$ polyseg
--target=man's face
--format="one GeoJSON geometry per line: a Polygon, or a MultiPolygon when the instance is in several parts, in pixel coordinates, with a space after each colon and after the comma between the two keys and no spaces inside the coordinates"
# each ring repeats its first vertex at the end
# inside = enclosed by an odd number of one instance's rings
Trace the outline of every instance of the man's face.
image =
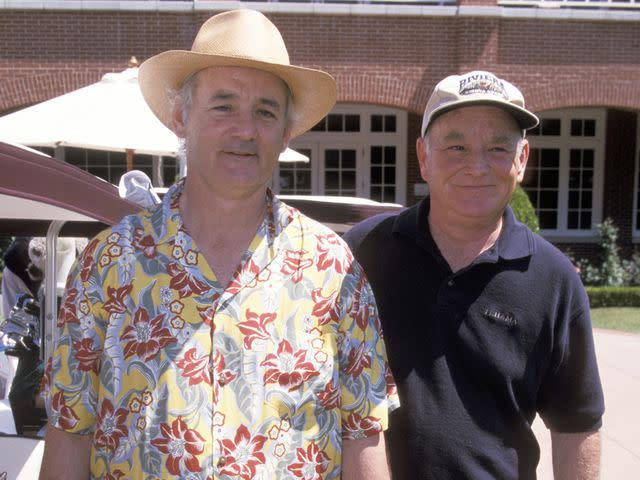
{"type": "Polygon", "coordinates": [[[191,107],[185,120],[180,104],[174,109],[174,131],[180,137],[185,139],[189,185],[228,198],[243,198],[265,189],[278,160],[279,155],[286,147],[288,143],[287,118],[288,89],[283,81],[270,73],[243,67],[212,67],[198,72],[193,89],[191,107]]]}
{"type": "Polygon", "coordinates": [[[468,106],[450,111],[437,118],[429,128],[426,139],[418,138],[417,145],[421,176],[429,185],[432,209],[437,209],[452,221],[478,220],[495,221],[499,219],[517,184],[522,180],[529,150],[527,141],[523,139],[521,131],[511,115],[498,107],[488,106],[468,106]]]}

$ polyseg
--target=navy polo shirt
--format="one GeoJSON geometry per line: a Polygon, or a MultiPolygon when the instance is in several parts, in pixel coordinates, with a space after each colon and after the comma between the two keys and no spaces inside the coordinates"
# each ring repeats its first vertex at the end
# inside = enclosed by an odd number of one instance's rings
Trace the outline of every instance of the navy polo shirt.
{"type": "Polygon", "coordinates": [[[534,479],[540,451],[531,427],[537,411],[550,429],[560,432],[581,432],[599,429],[605,405],[596,362],[587,295],[573,266],[559,250],[515,220],[510,208],[505,212],[502,231],[495,245],[476,259],[471,265],[453,274],[434,241],[428,227],[429,198],[395,215],[385,214],[363,221],[344,236],[359,262],[364,266],[378,303],[391,368],[398,386],[402,407],[392,412],[386,437],[394,479],[534,479]]]}

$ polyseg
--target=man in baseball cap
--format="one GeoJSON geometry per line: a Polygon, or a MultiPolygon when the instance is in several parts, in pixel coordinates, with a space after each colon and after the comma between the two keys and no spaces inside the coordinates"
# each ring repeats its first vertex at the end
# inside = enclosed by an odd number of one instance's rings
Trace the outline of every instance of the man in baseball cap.
{"type": "Polygon", "coordinates": [[[336,99],[336,84],[328,73],[290,65],[287,51],[278,29],[263,14],[243,8],[217,15],[204,22],[190,50],[162,52],[141,64],[139,79],[144,97],[155,114],[183,140],[189,175],[167,192],[162,203],[126,218],[91,241],[70,277],[58,324],[58,341],[46,375],[50,414],[41,478],[126,478],[241,479],[260,478],[389,479],[383,434],[389,413],[398,403],[387,362],[375,304],[368,281],[344,243],[333,232],[277,200],[267,187],[279,156],[291,138],[304,132],[328,114],[336,99]]]}
{"type": "Polygon", "coordinates": [[[420,138],[416,145],[421,175],[429,186],[429,195],[418,204],[394,216],[371,219],[356,226],[345,236],[371,283],[380,310],[391,369],[397,382],[402,407],[392,413],[387,437],[393,479],[535,479],[540,450],[530,426],[538,413],[551,432],[555,478],[598,479],[600,439],[598,433],[604,406],[591,329],[587,296],[575,269],[561,252],[516,220],[508,203],[515,188],[522,181],[529,154],[529,145],[523,133],[538,124],[538,118],[526,108],[522,94],[514,85],[486,71],[476,71],[447,77],[437,84],[425,107],[420,138]]]}

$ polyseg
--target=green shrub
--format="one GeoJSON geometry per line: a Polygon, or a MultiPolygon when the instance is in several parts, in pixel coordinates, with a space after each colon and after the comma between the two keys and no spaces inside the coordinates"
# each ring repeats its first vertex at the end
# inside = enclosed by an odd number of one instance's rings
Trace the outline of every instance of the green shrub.
{"type": "Polygon", "coordinates": [[[539,233],[539,222],[535,212],[535,210],[525,190],[519,185],[518,185],[511,199],[510,204],[514,212],[516,219],[530,228],[534,233],[539,233]]]}
{"type": "Polygon", "coordinates": [[[618,235],[618,229],[612,219],[608,218],[601,224],[597,225],[600,249],[599,256],[599,263],[593,264],[584,258],[576,262],[576,264],[580,270],[581,276],[585,285],[616,286],[621,286],[628,283],[629,278],[625,273],[623,266],[623,262],[619,254],[619,246],[617,245],[618,235]]]}
{"type": "Polygon", "coordinates": [[[608,307],[640,307],[640,287],[604,287],[600,286],[594,287],[586,287],[590,303],[591,308],[608,307]]]}

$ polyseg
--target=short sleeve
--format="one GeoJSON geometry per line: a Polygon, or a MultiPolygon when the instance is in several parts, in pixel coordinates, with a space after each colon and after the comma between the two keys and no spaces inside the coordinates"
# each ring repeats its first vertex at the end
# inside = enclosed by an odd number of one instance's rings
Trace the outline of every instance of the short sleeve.
{"type": "Polygon", "coordinates": [[[85,434],[91,433],[94,429],[99,382],[99,374],[108,312],[103,310],[105,294],[102,290],[100,259],[109,245],[105,237],[109,234],[103,233],[91,241],[80,256],[70,272],[58,314],[52,354],[48,361],[43,382],[43,396],[45,397],[49,422],[56,427],[68,432],[85,434]]]}
{"type": "Polygon", "coordinates": [[[344,312],[341,320],[340,333],[341,337],[339,357],[340,361],[342,436],[346,439],[357,439],[380,433],[388,428],[389,413],[400,405],[396,386],[388,364],[386,350],[375,300],[369,284],[359,264],[354,260],[351,271],[353,282],[344,283],[356,285],[350,293],[343,288],[342,297],[344,312]]]}

